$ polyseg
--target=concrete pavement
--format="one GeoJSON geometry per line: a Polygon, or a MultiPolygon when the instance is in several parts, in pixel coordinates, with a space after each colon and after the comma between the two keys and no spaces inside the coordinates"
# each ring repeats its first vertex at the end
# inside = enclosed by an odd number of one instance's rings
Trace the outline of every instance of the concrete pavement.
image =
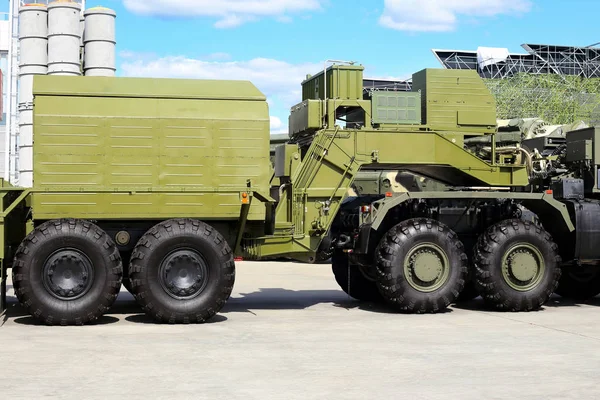
{"type": "Polygon", "coordinates": [[[36,325],[12,297],[7,315],[0,322],[0,357],[3,369],[0,398],[33,399],[48,397],[64,399],[146,398],[243,399],[521,399],[600,399],[598,376],[600,361],[600,298],[586,304],[573,304],[556,297],[541,311],[528,313],[500,313],[485,310],[480,299],[437,315],[406,315],[390,313],[386,308],[352,301],[336,285],[329,265],[310,265],[273,262],[237,263],[237,277],[233,295],[223,311],[210,324],[179,326],[156,325],[143,315],[133,299],[124,289],[111,312],[96,325],[81,327],[48,327],[36,325]]]}

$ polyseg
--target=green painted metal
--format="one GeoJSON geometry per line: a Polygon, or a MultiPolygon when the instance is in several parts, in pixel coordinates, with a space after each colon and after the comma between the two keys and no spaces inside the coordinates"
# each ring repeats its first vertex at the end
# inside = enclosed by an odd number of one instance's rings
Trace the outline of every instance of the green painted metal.
{"type": "Polygon", "coordinates": [[[430,293],[436,291],[446,283],[449,277],[451,267],[447,256],[444,250],[438,246],[432,243],[425,242],[418,244],[408,251],[404,261],[404,274],[410,286],[421,292],[430,293]]]}
{"type": "Polygon", "coordinates": [[[534,246],[528,243],[517,243],[504,253],[502,260],[502,276],[506,283],[512,288],[518,291],[526,292],[536,287],[540,283],[543,278],[545,270],[545,264],[544,259],[540,251],[534,246]]]}
{"type": "Polygon", "coordinates": [[[289,133],[292,135],[302,132],[311,131],[315,131],[319,129],[323,126],[324,106],[323,102],[316,100],[306,100],[301,103],[291,108],[289,120],[289,133]]]}
{"type": "Polygon", "coordinates": [[[411,193],[393,193],[392,197],[386,198],[378,201],[376,207],[377,211],[374,216],[372,222],[372,228],[376,230],[380,227],[387,214],[394,208],[407,201],[412,199],[463,200],[489,200],[501,198],[506,199],[518,200],[526,207],[546,220],[546,219],[554,221],[554,226],[565,232],[574,232],[575,228],[566,205],[556,199],[549,193],[505,192],[501,192],[494,190],[488,191],[466,191],[460,192],[454,191],[434,192],[434,191],[411,193]]]}
{"type": "Polygon", "coordinates": [[[276,233],[274,237],[264,237],[247,241],[247,257],[257,257],[288,253],[296,257],[304,257],[305,253],[316,251],[324,234],[328,231],[342,201],[347,197],[349,188],[358,172],[362,168],[375,167],[379,169],[406,168],[417,172],[426,171],[430,174],[443,176],[451,165],[457,179],[452,183],[459,184],[467,182],[492,186],[525,186],[529,180],[524,165],[492,165],[474,156],[436,132],[408,130],[384,131],[335,129],[318,131],[315,135],[311,144],[291,179],[290,183],[283,188],[283,194],[276,211],[276,233]]]}
{"type": "Polygon", "coordinates": [[[363,75],[364,67],[359,65],[343,65],[335,64],[312,76],[307,76],[307,78],[302,84],[302,100],[313,99],[346,99],[355,100],[362,99],[363,85],[363,75]]]}
{"type": "MultiPolygon", "coordinates": [[[[449,186],[526,187],[531,179],[525,164],[503,156],[483,160],[462,146],[466,137],[495,134],[495,101],[474,71],[424,70],[414,75],[415,87],[413,98],[421,97],[421,123],[413,125],[396,123],[373,125],[373,102],[362,95],[362,66],[333,66],[303,82],[303,103],[292,109],[290,143],[277,150],[270,147],[268,104],[264,95],[249,82],[126,78],[42,76],[34,78],[34,186],[30,193],[20,193],[31,208],[31,218],[35,221],[68,217],[99,220],[162,220],[186,216],[220,224],[237,254],[250,258],[283,255],[302,260],[313,258],[360,171],[402,170],[435,179],[449,186]]],[[[507,193],[495,191],[486,193],[448,192],[404,193],[382,201],[373,224],[374,228],[392,207],[419,195],[439,198],[514,197],[560,219],[570,231],[573,227],[565,206],[544,193],[507,193]]]]}
{"type": "MultiPolygon", "coordinates": [[[[250,191],[268,193],[271,170],[269,155],[269,116],[266,98],[250,82],[126,78],[41,76],[34,79],[34,193],[31,198],[34,219],[52,219],[62,217],[108,219],[165,219],[177,217],[192,217],[206,219],[236,220],[240,217],[241,194],[250,191]]],[[[265,207],[261,202],[254,202],[248,214],[248,220],[264,221],[265,207]]]]}
{"type": "MultiPolygon", "coordinates": [[[[219,101],[228,100],[253,101],[264,102],[267,97],[249,81],[222,80],[131,78],[126,78],[79,76],[35,75],[34,80],[34,97],[49,96],[108,98],[135,98],[189,100],[215,100],[219,101]]],[[[143,108],[131,104],[128,112],[135,114],[139,113],[143,108]]],[[[193,115],[193,109],[182,109],[180,116],[193,115]]],[[[193,107],[193,103],[189,103],[189,107],[193,107]]],[[[96,115],[95,111],[91,115],[96,115]]]]}
{"type": "Polygon", "coordinates": [[[456,70],[425,69],[413,75],[413,91],[421,91],[424,119],[423,123],[437,131],[457,131],[470,134],[491,134],[495,132],[496,126],[496,104],[495,100],[476,71],[456,70]]]}
{"type": "Polygon", "coordinates": [[[374,124],[407,124],[422,125],[421,106],[421,94],[418,92],[397,92],[385,91],[377,92],[371,92],[372,110],[372,119],[374,124]]]}

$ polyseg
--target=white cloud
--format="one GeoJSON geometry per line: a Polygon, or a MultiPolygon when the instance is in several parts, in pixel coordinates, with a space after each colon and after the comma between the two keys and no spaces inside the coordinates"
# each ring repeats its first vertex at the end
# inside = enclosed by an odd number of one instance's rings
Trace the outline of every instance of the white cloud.
{"type": "Polygon", "coordinates": [[[270,126],[271,134],[275,134],[288,133],[288,126],[283,124],[282,120],[279,117],[275,116],[270,116],[270,126]]]}
{"type": "Polygon", "coordinates": [[[501,14],[519,14],[528,12],[531,8],[531,0],[384,0],[385,7],[379,21],[381,25],[393,29],[407,31],[420,31],[441,32],[455,30],[459,16],[484,17],[490,17],[501,14]]]}
{"type": "Polygon", "coordinates": [[[144,15],[174,17],[209,17],[217,19],[214,27],[221,28],[230,28],[238,26],[244,23],[267,17],[274,18],[280,21],[290,22],[290,14],[298,14],[321,10],[326,0],[123,0],[125,7],[133,13],[144,15]]]}
{"type": "Polygon", "coordinates": [[[255,84],[267,97],[273,118],[271,118],[271,133],[278,133],[287,132],[287,125],[289,108],[301,101],[301,83],[305,78],[307,74],[314,74],[322,70],[323,64],[311,63],[294,64],[279,60],[264,58],[256,58],[246,61],[225,61],[191,58],[180,56],[176,56],[134,59],[133,54],[129,52],[120,67],[122,74],[126,76],[141,77],[156,77],[239,80],[248,80],[255,84]]]}

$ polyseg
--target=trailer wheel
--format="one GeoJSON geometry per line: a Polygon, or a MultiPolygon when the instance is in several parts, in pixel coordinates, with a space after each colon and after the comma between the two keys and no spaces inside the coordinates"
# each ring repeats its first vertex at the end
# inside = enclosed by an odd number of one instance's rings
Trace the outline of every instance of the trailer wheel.
{"type": "Polygon", "coordinates": [[[114,242],[104,231],[92,223],[85,221],[70,219],[63,219],[44,223],[32,231],[23,241],[16,252],[12,271],[15,293],[21,304],[37,319],[49,325],[82,325],[96,320],[110,309],[117,298],[121,285],[123,271],[121,257],[114,242]]]}
{"type": "Polygon", "coordinates": [[[429,219],[413,219],[401,223],[392,228],[384,237],[376,249],[377,285],[384,298],[399,311],[421,313],[442,311],[455,301],[463,289],[467,275],[467,256],[464,251],[464,246],[455,233],[442,223],[429,219]]]}
{"type": "Polygon", "coordinates": [[[561,272],[559,265],[561,260],[558,254],[558,247],[553,241],[551,235],[538,225],[525,221],[515,219],[504,221],[492,226],[479,238],[474,255],[476,282],[479,291],[486,302],[499,310],[516,311],[529,311],[537,309],[544,305],[557,287],[561,272]]]}
{"type": "Polygon", "coordinates": [[[583,266],[579,267],[567,267],[562,270],[562,274],[557,288],[555,293],[565,298],[582,301],[588,300],[600,294],[600,267],[594,266],[583,266]]]}
{"type": "Polygon", "coordinates": [[[383,297],[379,292],[375,281],[367,278],[357,265],[353,265],[349,263],[348,255],[340,251],[334,251],[332,258],[332,270],[336,281],[342,290],[347,294],[357,300],[371,302],[383,302],[383,297]]]}
{"type": "Polygon", "coordinates": [[[154,318],[157,322],[180,323],[201,323],[207,321],[220,311],[231,294],[235,278],[235,266],[232,251],[226,241],[214,228],[200,221],[189,219],[175,219],[160,223],[149,230],[139,241],[133,251],[129,269],[133,294],[146,313],[154,318]]]}

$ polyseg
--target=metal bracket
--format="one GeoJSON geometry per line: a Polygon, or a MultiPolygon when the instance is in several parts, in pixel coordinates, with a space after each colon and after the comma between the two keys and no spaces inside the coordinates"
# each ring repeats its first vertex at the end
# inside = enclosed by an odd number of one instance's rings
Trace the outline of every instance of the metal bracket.
{"type": "Polygon", "coordinates": [[[373,150],[371,154],[371,160],[374,162],[378,162],[379,160],[379,151],[377,150],[373,150]]]}

